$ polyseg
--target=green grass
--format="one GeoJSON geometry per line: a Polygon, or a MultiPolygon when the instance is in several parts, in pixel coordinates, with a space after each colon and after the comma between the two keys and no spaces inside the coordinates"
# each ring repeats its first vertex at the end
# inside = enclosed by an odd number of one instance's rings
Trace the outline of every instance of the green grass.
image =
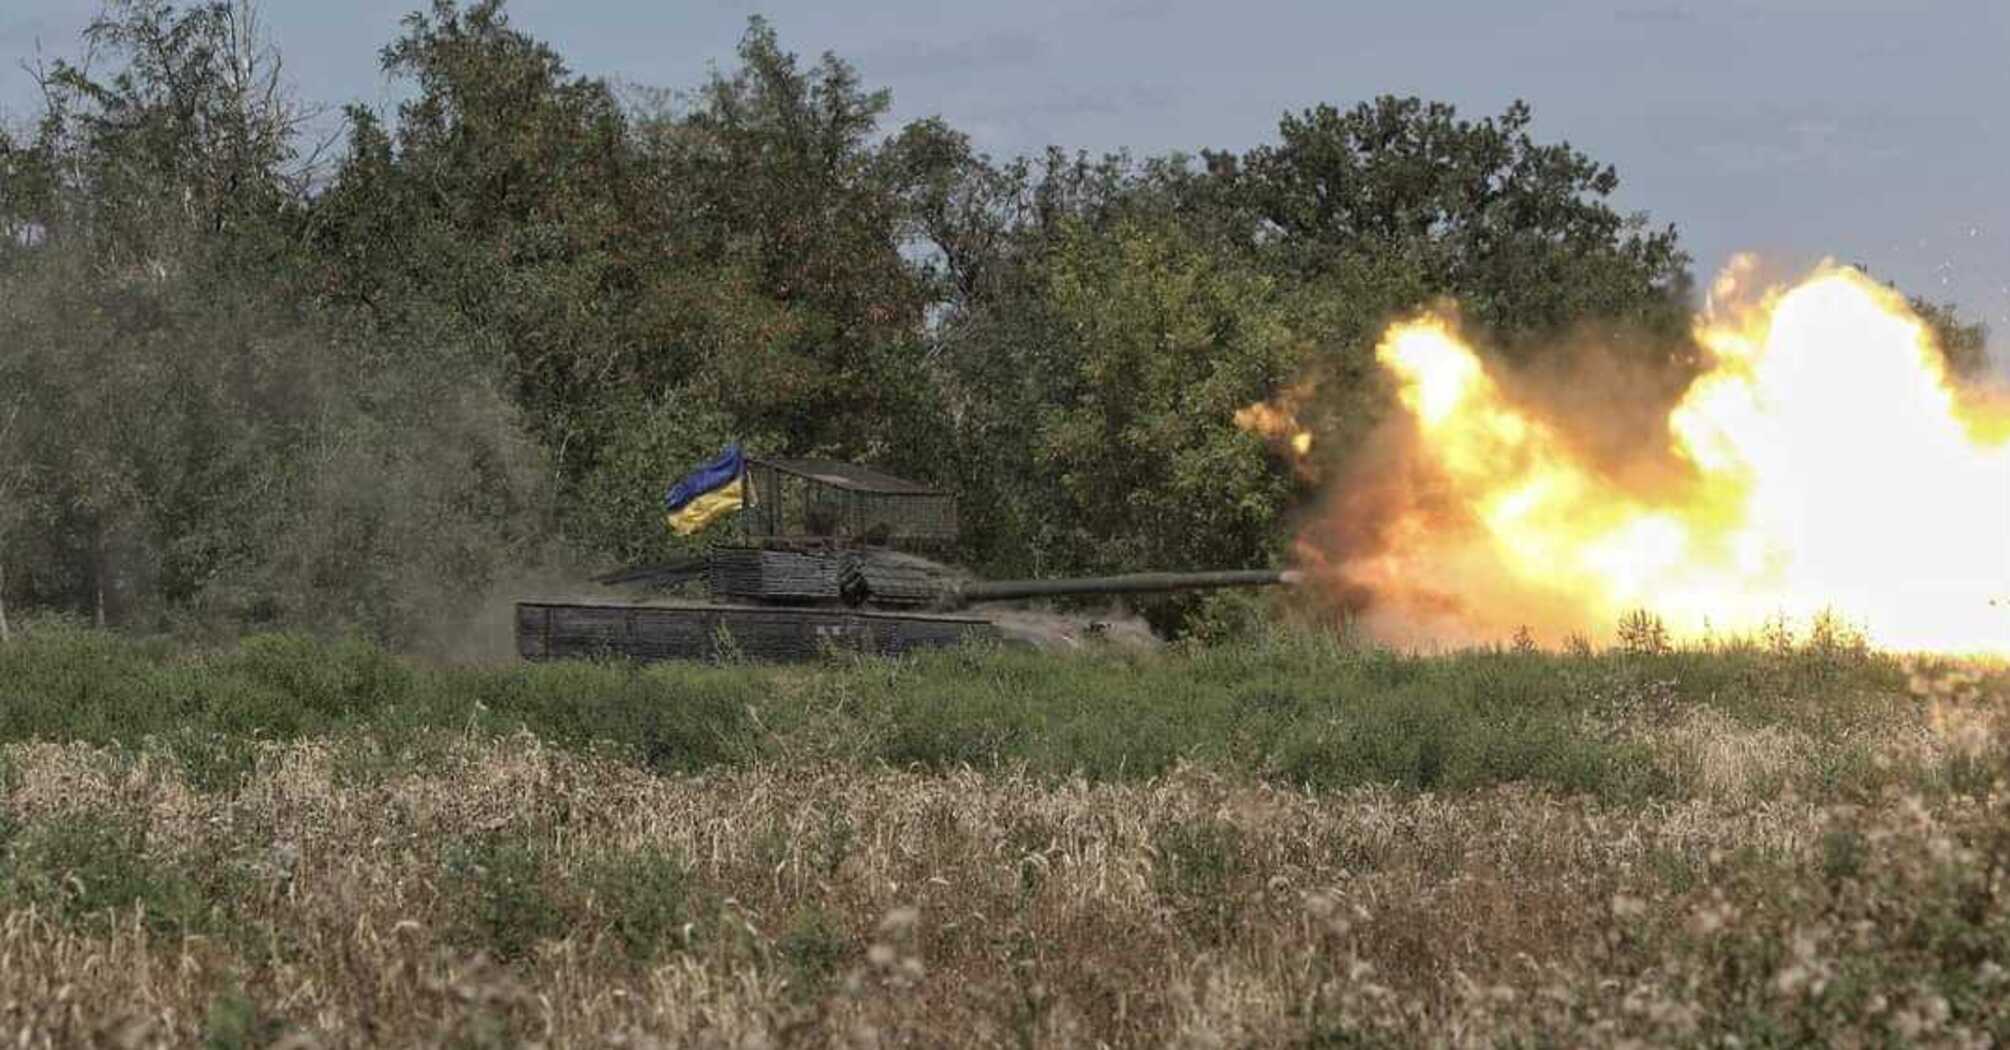
{"type": "Polygon", "coordinates": [[[154,932],[172,935],[215,932],[219,927],[208,890],[228,883],[228,872],[213,872],[215,886],[205,886],[196,874],[178,865],[163,865],[147,855],[145,829],[125,821],[89,814],[59,823],[16,824],[10,819],[0,831],[0,910],[33,904],[71,921],[95,923],[104,928],[137,913],[154,932]]]}
{"type": "MultiPolygon", "coordinates": [[[[1652,653],[1555,654],[1494,650],[1420,656],[1289,633],[1221,646],[1059,655],[979,647],[897,660],[843,658],[797,667],[568,663],[481,668],[421,666],[366,643],[267,634],[204,652],[70,627],[42,627],[0,650],[0,742],[40,740],[168,749],[200,790],[232,790],[254,769],[257,742],[324,736],[343,740],[355,776],[422,765],[433,741],[527,731],[555,747],[610,750],[653,771],[684,772],[761,762],[816,762],[947,771],[965,767],[1113,781],[1153,777],[1185,762],[1245,771],[1314,791],[1383,784],[1405,790],[1451,792],[1527,782],[1617,800],[1650,800],[1681,792],[1680,777],[1656,764],[1626,726],[1653,726],[1705,706],[1744,726],[1779,726],[1828,742],[1883,717],[1905,698],[1906,671],[1896,659],[1872,653],[1737,646],[1652,653]]],[[[1879,771],[1842,751],[1822,768],[1833,789],[1872,784],[1879,771]]]]}
{"type": "Polygon", "coordinates": [[[470,948],[485,948],[506,962],[524,957],[538,942],[561,935],[566,930],[566,917],[556,896],[553,878],[548,872],[543,844],[497,834],[455,844],[448,851],[445,882],[449,893],[458,901],[462,923],[456,938],[470,948]]]}

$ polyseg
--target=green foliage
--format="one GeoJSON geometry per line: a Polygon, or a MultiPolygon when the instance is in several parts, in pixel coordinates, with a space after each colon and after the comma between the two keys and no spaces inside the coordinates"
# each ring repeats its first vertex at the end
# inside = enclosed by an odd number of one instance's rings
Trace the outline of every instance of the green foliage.
{"type": "Polygon", "coordinates": [[[1416,272],[1432,294],[1457,296],[1472,317],[1512,348],[1588,320],[1620,320],[1676,337],[1686,322],[1687,262],[1672,227],[1650,230],[1644,217],[1620,215],[1603,202],[1618,188],[1617,172],[1564,144],[1541,144],[1528,133],[1534,114],[1518,101],[1497,118],[1461,121],[1451,105],[1385,96],[1345,110],[1327,103],[1282,118],[1278,144],[1258,147],[1241,158],[1218,154],[1209,158],[1232,184],[1234,195],[1276,235],[1268,239],[1283,265],[1300,275],[1332,275],[1366,264],[1416,272]]]}
{"type": "Polygon", "coordinates": [[[524,554],[535,452],[515,436],[513,414],[482,375],[455,374],[396,350],[435,335],[410,325],[393,332],[358,330],[307,292],[309,259],[301,253],[305,183],[287,169],[296,115],[272,87],[277,58],[261,47],[246,8],[212,3],[179,13],[162,4],[117,3],[89,31],[93,41],[129,63],[104,83],[59,64],[48,85],[52,107],[20,167],[46,176],[0,187],[0,208],[11,228],[38,232],[7,241],[12,265],[0,270],[0,322],[11,334],[2,417],[0,485],[12,489],[0,531],[0,560],[19,561],[2,582],[31,605],[86,611],[100,621],[146,627],[296,625],[356,627],[401,643],[485,586],[497,566],[524,554]]]}
{"type": "MultiPolygon", "coordinates": [[[[306,114],[289,100],[279,82],[280,57],[262,38],[251,7],[220,2],[199,3],[179,11],[156,0],[109,0],[83,32],[93,57],[125,60],[108,79],[97,79],[84,67],[59,59],[39,78],[47,106],[29,148],[9,157],[11,178],[0,183],[0,209],[11,231],[33,226],[32,245],[84,245],[103,273],[125,281],[185,273],[198,259],[235,272],[270,264],[286,248],[274,238],[299,198],[303,172],[295,167],[294,134],[306,114]]],[[[28,245],[9,237],[0,252],[17,252],[28,245]]]]}
{"type": "Polygon", "coordinates": [[[1232,824],[1222,822],[1183,822],[1155,829],[1151,840],[1157,861],[1153,871],[1154,889],[1176,913],[1180,922],[1206,941],[1217,942],[1226,937],[1240,920],[1241,897],[1234,884],[1249,866],[1240,852],[1239,830],[1232,824]]]}
{"type": "Polygon", "coordinates": [[[203,1022],[203,1045],[206,1050],[248,1050],[275,1045],[287,1033],[288,1027],[284,1022],[267,1014],[241,989],[233,989],[218,996],[212,1001],[203,1022]]]}
{"type": "MultiPolygon", "coordinates": [[[[1318,635],[1268,634],[1213,646],[1185,645],[1160,653],[1061,654],[979,649],[804,667],[565,662],[503,670],[415,667],[368,644],[266,636],[211,653],[189,654],[87,630],[39,626],[0,653],[0,741],[74,740],[170,754],[203,790],[234,792],[256,765],[256,743],[328,735],[375,740],[348,763],[422,762],[435,740],[528,732],[557,747],[613,753],[650,770],[679,773],[765,762],[886,766],[927,770],[1022,769],[1037,775],[1123,781],[1166,774],[1185,761],[1247,770],[1316,792],[1379,784],[1407,791],[1455,792],[1525,782],[1627,802],[1678,796],[1693,783],[1693,771],[1663,759],[1631,737],[1628,726],[1661,726],[1691,710],[1709,709],[1743,725],[1780,725],[1819,743],[1819,754],[1804,766],[1826,792],[1871,796],[1901,775],[1861,755],[1863,728],[1906,695],[1907,670],[1892,658],[1799,648],[1782,654],[1752,646],[1571,655],[1489,650],[1432,658],[1361,647],[1318,635]]],[[[834,873],[858,844],[846,823],[811,824],[805,838],[785,844],[819,871],[834,873]]],[[[1982,793],[1992,774],[1986,764],[1939,763],[1919,786],[1937,793],[1982,793]]]]}
{"type": "Polygon", "coordinates": [[[708,460],[736,436],[731,421],[719,411],[677,398],[650,404],[631,402],[609,409],[609,439],[593,468],[578,482],[578,498],[566,509],[567,540],[589,550],[604,552],[623,563],[634,564],[696,553],[701,537],[685,541],[664,527],[662,499],[666,464],[691,464],[708,460]]]}
{"type": "Polygon", "coordinates": [[[1270,281],[1207,254],[1177,229],[1124,222],[1106,237],[1071,225],[1047,265],[1047,294],[1058,332],[1049,358],[1057,367],[1033,442],[1034,469],[1051,483],[1052,495],[1040,500],[1041,519],[1028,525],[1057,564],[1111,572],[1144,565],[1183,568],[1262,561],[1290,491],[1289,479],[1267,465],[1261,441],[1233,427],[1234,411],[1271,394],[1297,372],[1292,340],[1270,281]]]}
{"type": "Polygon", "coordinates": [[[374,321],[395,329],[439,330],[471,345],[465,366],[500,377],[544,445],[566,462],[582,437],[590,437],[592,398],[611,383],[633,376],[635,340],[617,326],[642,280],[636,255],[642,248],[623,221],[622,195],[635,189],[624,116],[603,82],[573,76],[553,50],[512,28],[499,0],[482,0],[462,10],[450,0],[436,0],[431,10],[406,17],[403,35],[382,52],[385,73],[411,80],[415,94],[399,106],[397,128],[387,131],[371,113],[352,109],[350,153],[317,208],[317,259],[334,302],[360,307],[374,321]]]}
{"type": "MultiPolygon", "coordinates": [[[[960,409],[965,528],[980,560],[996,573],[1073,573],[1262,564],[1271,559],[1296,482],[1256,439],[1233,425],[1236,410],[1274,395],[1303,365],[1275,283],[1235,258],[1212,251],[1168,217],[1142,215],[1099,227],[1079,218],[1060,219],[1042,233],[1038,256],[1025,261],[1001,304],[972,304],[946,335],[954,342],[952,389],[972,392],[960,409]]],[[[1190,611],[1191,602],[1161,603],[1160,614],[1190,611]]]]}
{"type": "Polygon", "coordinates": [[[657,115],[645,128],[647,155],[690,208],[681,232],[693,254],[715,270],[700,288],[724,283],[741,303],[699,304],[691,316],[661,317],[684,330],[665,334],[688,345],[696,361],[690,394],[721,407],[749,434],[769,436],[785,450],[847,454],[919,467],[928,463],[913,441],[931,413],[920,344],[923,300],[916,276],[900,254],[901,207],[893,191],[891,164],[871,140],[891,101],[888,92],[866,90],[853,67],[829,54],[807,69],[781,47],[772,27],[755,17],[740,44],[738,71],[716,75],[701,89],[699,104],[681,119],[657,115]],[[708,339],[720,322],[745,309],[759,317],[752,331],[708,339]]]}
{"type": "Polygon", "coordinates": [[[802,909],[791,917],[786,932],[775,942],[793,991],[801,999],[814,999],[821,995],[834,980],[841,965],[851,950],[847,937],[826,911],[813,905],[802,909]]]}
{"type": "MultiPolygon", "coordinates": [[[[763,18],[750,19],[733,63],[684,94],[610,87],[512,23],[503,0],[436,0],[403,20],[379,58],[404,91],[393,113],[348,109],[346,148],[325,165],[309,164],[297,133],[312,111],[287,97],[248,5],[113,0],[87,30],[97,63],[52,65],[41,122],[0,144],[0,537],[0,603],[76,613],[105,624],[217,637],[270,628],[360,634],[407,649],[455,632],[474,601],[525,566],[664,560],[689,551],[662,528],[657,501],[667,481],[730,439],[763,453],[853,458],[953,489],[962,501],[961,561],[1011,575],[1272,564],[1282,556],[1308,483],[1233,422],[1237,409],[1302,388],[1319,458],[1342,464],[1391,404],[1371,347],[1389,318],[1447,295],[1525,367],[1558,361],[1558,333],[1586,324],[1679,371],[1688,275],[1674,231],[1612,210],[1618,174],[1565,143],[1538,142],[1526,104],[1476,122],[1418,98],[1317,105],[1282,118],[1275,141],[1239,154],[987,157],[939,117],[888,129],[891,100],[837,55],[800,59],[763,18]]],[[[1146,609],[1159,628],[1220,636],[1246,629],[1228,605],[1178,597],[1146,609]]],[[[1981,361],[1982,333],[1946,307],[1919,304],[1958,373],[1981,361]]]]}
{"type": "Polygon", "coordinates": [[[147,854],[145,829],[86,814],[55,823],[38,823],[0,842],[0,900],[13,907],[37,903],[74,922],[91,922],[107,928],[138,916],[151,930],[172,936],[211,931],[209,902],[201,888],[176,865],[161,863],[147,854]]]}
{"type": "Polygon", "coordinates": [[[648,768],[666,772],[689,771],[744,759],[749,753],[754,726],[749,712],[763,700],[767,686],[757,677],[733,668],[661,667],[644,669],[617,662],[604,664],[566,664],[501,672],[443,672],[416,692],[405,716],[426,725],[450,725],[480,715],[476,724],[500,732],[522,727],[561,744],[583,747],[602,741],[626,749],[648,768]]]}
{"type": "Polygon", "coordinates": [[[607,925],[629,958],[647,965],[686,945],[689,928],[702,918],[692,899],[692,882],[684,857],[658,849],[647,848],[635,851],[621,851],[606,857],[586,874],[586,889],[606,915],[607,925]]]}
{"type": "Polygon", "coordinates": [[[556,52],[513,28],[496,0],[461,7],[439,0],[384,52],[386,72],[411,80],[416,92],[387,129],[370,113],[353,112],[351,154],[322,203],[317,235],[337,302],[357,305],[383,325],[436,327],[480,349],[463,367],[498,372],[550,460],[564,538],[570,549],[601,558],[642,559],[670,553],[655,501],[669,478],[732,438],[766,452],[855,456],[923,468],[935,409],[916,369],[920,353],[920,285],[899,254],[897,206],[869,136],[886,106],[885,93],[864,91],[850,67],[831,57],[805,70],[757,19],[742,42],[740,71],[714,76],[692,108],[674,113],[647,103],[625,111],[604,82],[572,75],[556,52]]]}
{"type": "Polygon", "coordinates": [[[526,956],[541,942],[563,936],[568,930],[565,916],[550,886],[542,849],[535,843],[497,832],[448,849],[445,870],[449,891],[457,896],[463,939],[472,947],[491,953],[506,962],[526,956]]]}
{"type": "Polygon", "coordinates": [[[257,769],[257,739],[255,733],[199,732],[185,730],[173,734],[162,741],[168,754],[179,766],[190,787],[200,792],[231,794],[239,791],[257,769]]]}
{"type": "MultiPolygon", "coordinates": [[[[223,659],[218,669],[225,676],[244,681],[252,688],[283,698],[287,709],[304,719],[337,724],[350,719],[366,718],[412,692],[415,676],[410,668],[376,647],[353,639],[324,645],[296,635],[254,635],[241,640],[235,650],[223,659]]],[[[257,711],[253,717],[270,719],[270,711],[257,711]]]]}

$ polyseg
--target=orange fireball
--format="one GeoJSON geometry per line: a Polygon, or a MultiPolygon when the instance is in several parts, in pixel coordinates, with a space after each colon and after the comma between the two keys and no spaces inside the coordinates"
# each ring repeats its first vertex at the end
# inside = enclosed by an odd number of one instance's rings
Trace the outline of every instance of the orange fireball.
{"type": "Polygon", "coordinates": [[[1576,632],[1596,637],[1633,609],[1653,611],[1678,635],[1753,633],[1775,617],[1804,622],[1825,612],[1863,628],[1876,644],[1917,651],[2010,652],[2010,544],[2010,413],[1969,398],[1950,380],[1928,330],[1897,294],[1848,269],[1826,265],[1798,284],[1741,306],[1714,301],[1738,294],[1746,264],[1723,279],[1694,332],[1708,363],[1668,414],[1656,471],[1620,474],[1592,461],[1572,439],[1580,421],[1550,417],[1511,396],[1447,316],[1437,312],[1390,327],[1376,354],[1397,384],[1403,441],[1389,440],[1333,494],[1332,509],[1303,537],[1309,560],[1387,635],[1472,641],[1504,637],[1523,625],[1553,641],[1576,632]]]}
{"type": "Polygon", "coordinates": [[[1314,439],[1312,431],[1303,425],[1298,418],[1298,406],[1312,395],[1313,389],[1310,385],[1302,384],[1287,392],[1275,403],[1254,403],[1234,413],[1234,425],[1288,450],[1295,466],[1304,474],[1311,474],[1307,459],[1312,449],[1314,439]]]}

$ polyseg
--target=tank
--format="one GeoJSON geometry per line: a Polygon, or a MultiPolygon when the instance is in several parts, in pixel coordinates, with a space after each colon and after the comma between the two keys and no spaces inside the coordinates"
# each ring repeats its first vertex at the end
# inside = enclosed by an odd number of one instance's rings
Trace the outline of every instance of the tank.
{"type": "Polygon", "coordinates": [[[1200,589],[1293,585],[1299,577],[1290,570],[1155,572],[1076,578],[983,581],[928,556],[953,544],[957,519],[954,499],[945,493],[868,468],[828,460],[749,459],[747,502],[702,557],[665,565],[633,567],[595,582],[644,592],[632,600],[527,600],[516,603],[517,652],[528,661],[619,656],[639,661],[740,659],[786,661],[814,658],[833,649],[890,655],[973,642],[1014,640],[1015,629],[988,612],[996,603],[1075,596],[1148,594],[1200,589]],[[663,597],[667,591],[703,589],[703,598],[663,597]]]}

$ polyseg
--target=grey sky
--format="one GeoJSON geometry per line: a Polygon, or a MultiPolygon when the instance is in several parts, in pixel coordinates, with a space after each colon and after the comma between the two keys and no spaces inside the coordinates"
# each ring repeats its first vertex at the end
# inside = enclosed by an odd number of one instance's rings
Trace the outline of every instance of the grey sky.
{"type": "MultiPolygon", "coordinates": [[[[896,121],[939,113],[997,156],[1057,145],[1143,154],[1208,147],[1242,149],[1274,137],[1278,114],[1328,100],[1342,105],[1387,92],[1451,101],[1470,116],[1496,113],[1516,96],[1533,104],[1539,138],[1564,139],[1620,170],[1622,205],[1677,224],[1705,280],[1731,251],[1753,250],[1790,269],[1832,254],[1989,322],[1999,359],[2010,352],[2010,127],[1999,111],[2010,98],[2010,3],[2003,0],[1675,0],[1352,3],[1192,0],[953,4],[926,0],[650,2],[646,0],[513,0],[514,23],[556,46],[577,71],[677,89],[697,85],[712,62],[726,66],[749,13],[768,14],[788,47],[809,57],[828,49],[855,63],[868,84],[893,89],[896,121]]],[[[376,68],[376,49],[396,35],[398,18],[424,0],[266,0],[260,8],[303,98],[387,106],[393,95],[376,68]]],[[[33,82],[17,67],[40,43],[46,54],[71,54],[90,7],[71,0],[0,0],[0,104],[14,120],[33,112],[33,82]]]]}

